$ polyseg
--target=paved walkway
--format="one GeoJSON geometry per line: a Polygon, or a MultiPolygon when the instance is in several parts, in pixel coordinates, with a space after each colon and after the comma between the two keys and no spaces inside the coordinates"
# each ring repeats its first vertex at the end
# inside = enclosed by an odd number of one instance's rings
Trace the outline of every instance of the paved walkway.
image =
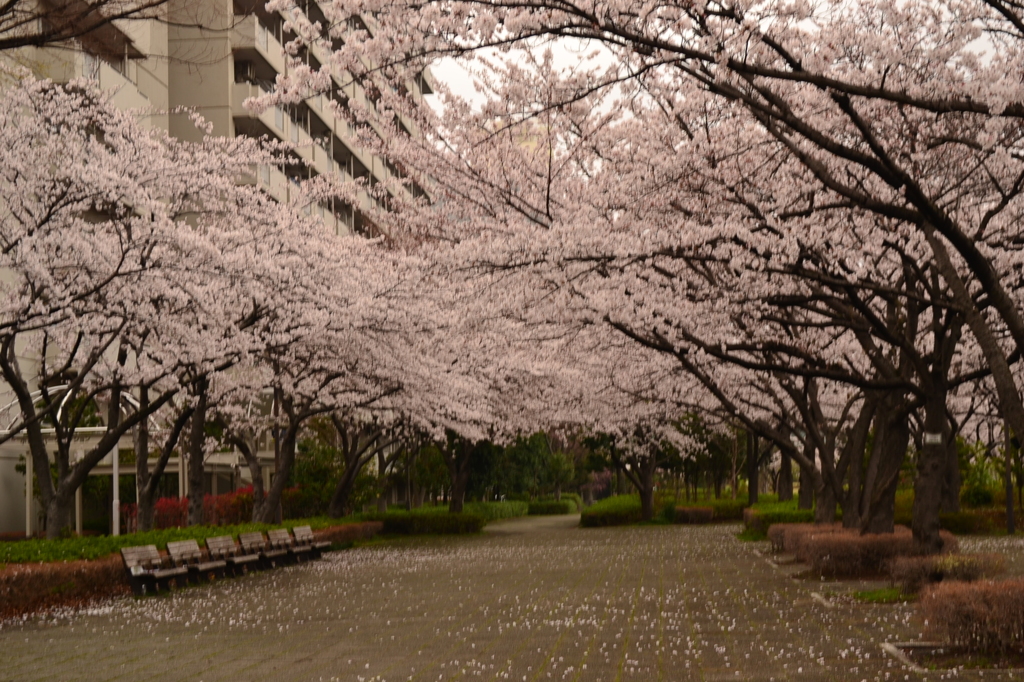
{"type": "MultiPolygon", "coordinates": [[[[737,542],[735,526],[578,529],[576,516],[503,521],[476,538],[403,540],[332,554],[323,561],[147,599],[121,599],[101,609],[0,627],[0,680],[314,680],[359,682],[627,682],[634,680],[921,680],[881,653],[880,642],[920,636],[911,606],[825,605],[811,595],[852,587],[794,580],[757,553],[764,545],[737,542]]],[[[1024,679],[988,673],[982,679],[1024,679]]]]}

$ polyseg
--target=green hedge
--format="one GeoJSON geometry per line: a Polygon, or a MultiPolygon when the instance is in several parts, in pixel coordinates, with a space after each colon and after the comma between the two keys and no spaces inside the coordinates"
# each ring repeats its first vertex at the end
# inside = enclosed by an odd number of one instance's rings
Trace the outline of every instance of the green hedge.
{"type": "Polygon", "coordinates": [[[676,501],[672,504],[673,508],[711,508],[714,513],[714,521],[730,520],[739,521],[743,519],[743,511],[748,505],[746,500],[722,499],[685,502],[676,501]]]}
{"type": "Polygon", "coordinates": [[[528,515],[561,515],[575,513],[577,510],[576,502],[569,500],[563,501],[546,501],[530,502],[528,509],[528,515]]]}
{"type": "Polygon", "coordinates": [[[200,542],[210,537],[229,535],[235,537],[244,532],[265,532],[270,529],[283,527],[291,529],[296,526],[309,525],[315,530],[337,525],[342,521],[323,517],[309,519],[295,519],[279,525],[250,523],[225,526],[195,526],[183,528],[173,528],[116,536],[93,536],[51,540],[40,539],[0,542],[0,564],[13,563],[68,561],[84,559],[95,559],[118,552],[122,547],[153,544],[164,550],[168,541],[195,539],[200,542]]]}
{"type": "Polygon", "coordinates": [[[580,512],[583,508],[583,501],[581,496],[577,493],[569,493],[563,492],[561,495],[561,501],[571,501],[574,506],[573,512],[580,512]]]}
{"type": "Polygon", "coordinates": [[[520,517],[528,515],[529,504],[521,501],[504,501],[500,502],[472,502],[464,504],[464,512],[470,513],[482,517],[487,522],[503,519],[520,517]]]}
{"type": "Polygon", "coordinates": [[[783,502],[760,503],[754,507],[748,507],[743,513],[744,524],[747,530],[764,535],[770,526],[777,523],[808,523],[814,521],[814,511],[797,509],[797,500],[783,502]]]}
{"type": "Polygon", "coordinates": [[[642,520],[641,502],[638,495],[618,495],[599,501],[582,512],[580,525],[584,527],[598,527],[635,524],[642,520]]]}
{"type": "Polygon", "coordinates": [[[470,534],[480,532],[486,523],[486,519],[476,514],[464,512],[460,513],[412,513],[401,511],[377,515],[376,519],[383,522],[383,533],[396,535],[445,534],[470,534]]]}

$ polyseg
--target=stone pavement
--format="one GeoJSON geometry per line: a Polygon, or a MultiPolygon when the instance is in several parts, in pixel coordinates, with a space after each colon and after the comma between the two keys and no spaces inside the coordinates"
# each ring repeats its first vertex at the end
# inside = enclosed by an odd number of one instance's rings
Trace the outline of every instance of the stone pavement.
{"type": "MultiPolygon", "coordinates": [[[[850,680],[922,680],[882,653],[879,643],[920,637],[921,626],[911,606],[837,603],[814,596],[852,590],[852,585],[795,580],[760,554],[765,545],[738,542],[734,525],[577,529],[578,516],[516,519],[491,525],[481,537],[404,539],[331,554],[322,561],[146,599],[125,598],[86,612],[53,615],[0,626],[0,680],[231,680],[343,680],[347,682],[625,682],[636,680],[850,680]]],[[[1024,679],[1024,675],[962,673],[957,679],[1024,679]]]]}

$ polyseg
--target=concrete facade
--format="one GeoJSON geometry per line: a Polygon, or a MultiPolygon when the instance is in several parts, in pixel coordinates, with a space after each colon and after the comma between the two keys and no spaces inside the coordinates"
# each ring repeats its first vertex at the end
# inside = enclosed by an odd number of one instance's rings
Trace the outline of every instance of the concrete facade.
{"type": "MultiPolygon", "coordinates": [[[[337,72],[332,95],[319,95],[289,108],[274,107],[258,115],[243,107],[244,100],[268,92],[278,76],[289,71],[283,47],[290,37],[283,30],[285,17],[264,11],[262,2],[247,4],[230,0],[172,0],[165,7],[165,19],[122,22],[101,34],[65,46],[21,49],[0,57],[8,63],[28,68],[37,75],[60,83],[83,77],[94,79],[119,108],[136,110],[145,126],[166,130],[179,139],[199,140],[202,134],[190,121],[188,111],[196,111],[212,124],[214,135],[269,137],[295,144],[295,155],[308,163],[305,169],[295,166],[287,174],[276,168],[254,168],[250,180],[279,201],[288,201],[301,178],[325,173],[365,179],[371,183],[386,180],[394,169],[357,146],[346,120],[334,116],[327,104],[333,99],[344,105],[352,101],[366,101],[364,91],[337,72]]],[[[0,446],[0,534],[39,530],[39,504],[26,502],[26,476],[16,468],[24,465],[28,447],[17,438],[0,446]]],[[[306,210],[318,214],[335,234],[374,234],[374,229],[360,214],[372,199],[363,193],[358,206],[310,204],[306,210]]],[[[206,464],[216,487],[244,485],[251,482],[243,459],[235,452],[214,454],[206,464]]],[[[0,382],[0,414],[0,429],[7,428],[17,416],[10,390],[0,382]]],[[[177,477],[183,491],[185,475],[177,458],[172,458],[164,476],[177,477]]],[[[92,473],[97,476],[112,476],[112,459],[109,455],[92,473]]],[[[311,49],[302,58],[317,68],[327,56],[311,49]]],[[[272,477],[273,452],[263,451],[265,481],[272,477]]],[[[323,20],[323,10],[315,0],[306,5],[313,20],[323,20]]],[[[412,92],[417,97],[429,92],[429,75],[412,92]]],[[[121,463],[121,475],[134,474],[134,464],[121,463]]],[[[124,438],[121,450],[132,448],[130,438],[124,438]]],[[[24,368],[32,367],[31,358],[23,356],[24,368]]]]}

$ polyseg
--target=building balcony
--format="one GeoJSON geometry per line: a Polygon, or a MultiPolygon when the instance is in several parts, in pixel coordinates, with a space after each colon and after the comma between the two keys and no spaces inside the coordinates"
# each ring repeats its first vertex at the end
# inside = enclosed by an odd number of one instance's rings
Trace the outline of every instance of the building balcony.
{"type": "Polygon", "coordinates": [[[286,73],[286,63],[285,54],[282,46],[274,36],[263,26],[259,23],[255,14],[245,16],[235,16],[231,36],[232,51],[244,57],[252,58],[257,54],[278,73],[282,74],[286,73]]]}

